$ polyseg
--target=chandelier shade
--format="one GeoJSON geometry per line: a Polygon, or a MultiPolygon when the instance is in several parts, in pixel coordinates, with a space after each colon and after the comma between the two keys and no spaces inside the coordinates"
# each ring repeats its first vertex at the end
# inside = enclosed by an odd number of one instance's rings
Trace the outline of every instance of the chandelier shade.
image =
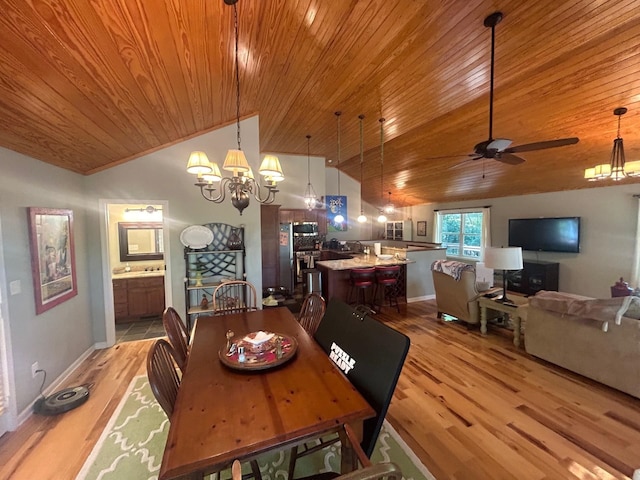
{"type": "Polygon", "coordinates": [[[222,167],[223,171],[232,172],[232,176],[223,176],[217,163],[209,161],[206,154],[201,151],[195,151],[190,154],[186,172],[197,175],[196,186],[200,188],[202,196],[208,201],[215,203],[223,203],[228,192],[232,205],[242,214],[243,210],[249,205],[251,196],[258,202],[262,204],[270,204],[274,202],[277,191],[277,182],[285,179],[278,157],[271,155],[266,155],[260,166],[259,172],[263,177],[263,184],[257,181],[241,147],[240,122],[240,89],[238,47],[238,27],[237,0],[224,0],[225,4],[233,6],[234,20],[235,48],[236,117],[237,148],[228,150],[222,167]]]}
{"type": "Polygon", "coordinates": [[[190,155],[187,166],[187,172],[193,174],[204,174],[212,172],[212,165],[207,156],[204,152],[200,151],[193,151],[190,155]]]}

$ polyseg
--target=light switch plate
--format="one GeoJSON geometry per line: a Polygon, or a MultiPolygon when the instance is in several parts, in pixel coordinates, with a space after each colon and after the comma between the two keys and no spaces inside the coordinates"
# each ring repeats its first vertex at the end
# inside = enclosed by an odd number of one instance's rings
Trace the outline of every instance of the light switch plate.
{"type": "Polygon", "coordinates": [[[21,284],[20,280],[17,280],[10,282],[10,294],[12,295],[16,295],[21,293],[21,284]]]}

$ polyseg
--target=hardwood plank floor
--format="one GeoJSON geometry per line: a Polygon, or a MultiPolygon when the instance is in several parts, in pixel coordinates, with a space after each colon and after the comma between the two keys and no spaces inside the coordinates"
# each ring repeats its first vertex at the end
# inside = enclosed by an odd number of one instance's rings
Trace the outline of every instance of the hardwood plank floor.
{"type": "MultiPolygon", "coordinates": [[[[640,465],[640,400],[634,398],[527,355],[523,348],[515,349],[509,330],[492,327],[486,337],[458,322],[443,322],[436,319],[435,302],[427,301],[401,306],[401,314],[387,307],[377,316],[410,336],[412,345],[387,417],[437,479],[532,479],[629,479],[640,465]]],[[[69,380],[68,385],[93,383],[90,400],[79,408],[57,417],[32,416],[19,429],[0,438],[0,479],[74,479],[132,378],[145,372],[146,354],[152,340],[119,344],[108,350],[95,351],[69,380]]]]}

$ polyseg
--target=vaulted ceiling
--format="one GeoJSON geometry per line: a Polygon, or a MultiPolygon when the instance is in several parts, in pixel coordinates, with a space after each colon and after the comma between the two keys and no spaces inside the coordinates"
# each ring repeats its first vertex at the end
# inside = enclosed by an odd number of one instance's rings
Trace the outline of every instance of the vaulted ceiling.
{"type": "MultiPolygon", "coordinates": [[[[592,187],[614,182],[585,182],[584,168],[608,162],[618,123],[612,109],[627,106],[621,129],[628,161],[640,158],[640,0],[575,1],[480,0],[238,0],[241,106],[241,117],[259,114],[261,151],[307,155],[306,134],[311,134],[311,152],[337,164],[337,129],[335,111],[341,111],[341,171],[360,180],[359,114],[364,114],[363,198],[374,205],[391,190],[395,204],[410,205],[592,187]],[[494,137],[511,139],[515,145],[575,136],[581,140],[576,145],[518,154],[527,162],[510,166],[493,160],[468,160],[475,144],[488,138],[491,30],[482,25],[485,17],[498,9],[505,15],[496,29],[494,137]],[[381,159],[379,118],[384,117],[384,164],[381,159]]],[[[233,9],[221,0],[0,0],[0,145],[77,173],[92,174],[187,138],[234,122],[236,109],[234,75],[233,9]]]]}

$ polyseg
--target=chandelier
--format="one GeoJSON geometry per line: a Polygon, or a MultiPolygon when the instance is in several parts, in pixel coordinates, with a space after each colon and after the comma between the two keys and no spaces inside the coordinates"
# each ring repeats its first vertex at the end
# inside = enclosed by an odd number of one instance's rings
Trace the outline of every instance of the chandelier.
{"type": "Polygon", "coordinates": [[[277,182],[284,180],[283,172],[278,158],[272,155],[265,155],[258,172],[265,178],[263,186],[254,178],[252,170],[241,148],[240,121],[240,88],[238,50],[238,29],[237,0],[223,0],[228,5],[233,5],[234,17],[235,49],[236,119],[237,141],[237,149],[230,149],[227,153],[222,169],[231,172],[231,176],[223,176],[216,162],[210,162],[205,153],[201,151],[195,151],[191,153],[186,172],[197,175],[196,186],[200,188],[201,194],[206,200],[216,203],[222,203],[229,192],[232,204],[241,214],[249,204],[252,195],[260,204],[269,204],[274,202],[277,191],[277,182]]]}
{"type": "MultiPolygon", "coordinates": [[[[338,198],[340,195],[340,173],[341,149],[341,139],[340,132],[341,134],[340,123],[340,119],[341,111],[335,112],[337,120],[337,166],[336,168],[337,172],[337,176],[338,198]]],[[[332,219],[336,224],[340,224],[345,221],[344,217],[340,212],[332,219]]]]}
{"type": "Polygon", "coordinates": [[[617,136],[614,140],[613,144],[613,148],[609,164],[601,164],[594,167],[585,169],[584,178],[590,181],[596,181],[610,179],[617,181],[627,177],[633,177],[640,176],[640,161],[626,162],[624,153],[623,140],[620,136],[620,124],[621,116],[627,112],[627,108],[623,107],[618,107],[613,111],[614,115],[618,116],[618,123],[617,136]]]}
{"type": "Polygon", "coordinates": [[[359,118],[360,138],[360,184],[361,192],[360,196],[361,206],[361,211],[359,216],[356,220],[360,223],[364,223],[367,221],[367,217],[364,215],[363,206],[362,194],[363,178],[363,161],[364,155],[363,132],[363,119],[366,117],[361,113],[358,118],[359,118]]]}
{"type": "Polygon", "coordinates": [[[313,187],[310,180],[310,141],[311,135],[306,135],[307,143],[308,165],[308,183],[304,195],[304,202],[308,210],[312,210],[316,206],[317,200],[317,196],[313,187]]]}
{"type": "MultiPolygon", "coordinates": [[[[383,199],[384,194],[383,191],[384,165],[384,132],[383,127],[385,119],[383,118],[379,118],[380,126],[380,147],[381,169],[381,202],[383,199]]],[[[380,223],[385,223],[387,219],[386,213],[389,208],[389,213],[393,213],[394,209],[393,204],[391,204],[390,195],[391,194],[389,191],[389,203],[382,208],[378,217],[377,220],[380,223]]]]}

